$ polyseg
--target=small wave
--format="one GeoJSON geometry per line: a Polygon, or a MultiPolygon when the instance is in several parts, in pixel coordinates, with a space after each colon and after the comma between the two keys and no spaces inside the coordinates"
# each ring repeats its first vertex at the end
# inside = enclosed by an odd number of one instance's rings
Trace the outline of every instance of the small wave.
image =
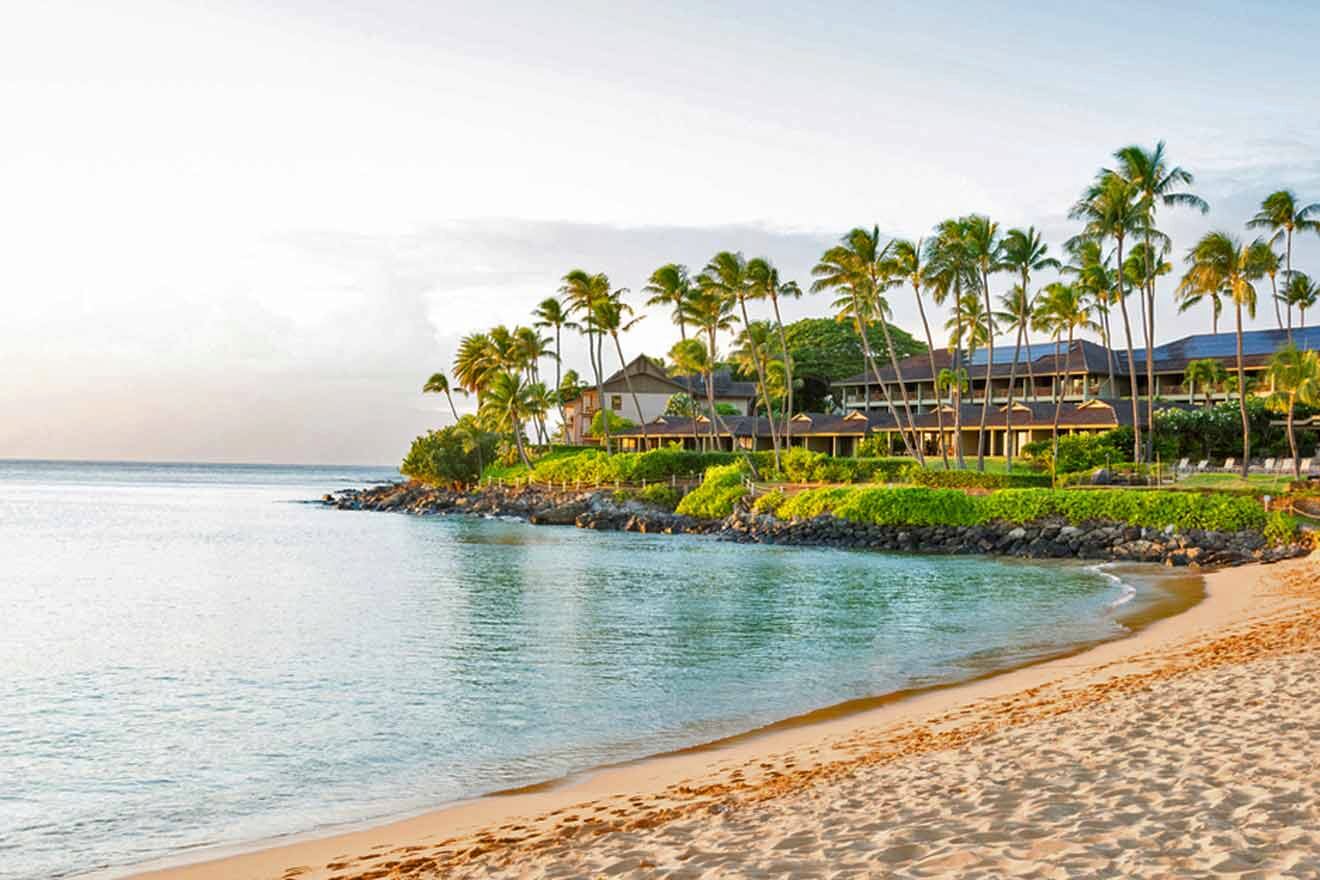
{"type": "Polygon", "coordinates": [[[1126,604],[1134,598],[1137,592],[1135,587],[1107,569],[1108,563],[1100,563],[1086,568],[1088,570],[1107,578],[1121,589],[1120,595],[1114,600],[1108,604],[1107,608],[1111,610],[1126,604]]]}

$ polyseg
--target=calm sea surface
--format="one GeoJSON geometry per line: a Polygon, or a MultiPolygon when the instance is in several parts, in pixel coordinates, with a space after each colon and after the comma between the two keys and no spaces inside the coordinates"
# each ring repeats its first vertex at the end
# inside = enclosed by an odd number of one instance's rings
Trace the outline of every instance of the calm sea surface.
{"type": "Polygon", "coordinates": [[[451,800],[704,741],[845,700],[965,676],[995,664],[1119,634],[1112,607],[1126,588],[1085,567],[736,545],[703,538],[605,533],[498,521],[335,511],[305,502],[331,490],[395,477],[389,469],[0,462],[0,878],[58,877],[423,809],[451,800]]]}

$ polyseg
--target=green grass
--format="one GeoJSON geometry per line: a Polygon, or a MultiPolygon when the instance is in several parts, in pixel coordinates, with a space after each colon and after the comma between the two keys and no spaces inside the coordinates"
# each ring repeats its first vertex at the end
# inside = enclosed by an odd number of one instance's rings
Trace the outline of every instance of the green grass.
{"type": "MultiPolygon", "coordinates": [[[[1007,473],[1006,459],[1002,457],[985,457],[985,472],[999,474],[1007,473]]],[[[1015,457],[1012,470],[1013,474],[1032,474],[1043,472],[1040,468],[1024,462],[1023,458],[1015,457]]],[[[943,460],[937,455],[933,456],[927,455],[925,465],[928,470],[944,470],[943,460]]],[[[965,456],[966,470],[976,471],[976,457],[972,456],[965,456]]],[[[957,469],[956,459],[951,456],[949,462],[951,471],[957,469]]]]}
{"type": "Polygon", "coordinates": [[[1175,488],[1186,489],[1205,489],[1227,491],[1250,491],[1261,494],[1283,495],[1292,481],[1291,473],[1285,476],[1258,474],[1250,474],[1245,480],[1237,473],[1205,473],[1203,474],[1191,474],[1181,478],[1175,483],[1175,488]]]}

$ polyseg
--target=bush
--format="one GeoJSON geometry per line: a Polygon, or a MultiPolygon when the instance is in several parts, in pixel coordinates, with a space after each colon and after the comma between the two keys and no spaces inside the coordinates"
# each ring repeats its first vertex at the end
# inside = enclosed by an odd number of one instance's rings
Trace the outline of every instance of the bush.
{"type": "Polygon", "coordinates": [[[1132,458],[1133,434],[1131,428],[1119,428],[1098,434],[1063,435],[1059,436],[1059,451],[1057,467],[1054,467],[1052,438],[1024,445],[1022,450],[1024,454],[1044,464],[1047,470],[1053,469],[1058,473],[1066,473],[1096,468],[1110,462],[1121,462],[1132,458]]]}
{"type": "Polygon", "coordinates": [[[706,472],[702,484],[683,497],[677,507],[677,513],[704,519],[718,519],[726,517],[732,513],[735,506],[745,495],[747,490],[743,482],[744,473],[742,464],[736,463],[727,465],[711,467],[706,472]]]}
{"type": "Polygon", "coordinates": [[[790,482],[848,483],[874,481],[899,481],[904,479],[906,473],[914,464],[909,458],[834,458],[825,453],[811,451],[803,447],[793,447],[781,455],[781,468],[783,476],[790,482]]]}
{"type": "Polygon", "coordinates": [[[1042,487],[1048,487],[1052,483],[1048,474],[1017,474],[986,473],[974,471],[937,470],[913,466],[906,475],[907,481],[919,486],[934,488],[975,488],[992,489],[1042,487]]]}
{"type": "Polygon", "coordinates": [[[1297,538],[1298,530],[1298,520],[1293,516],[1283,511],[1274,511],[1269,514],[1263,530],[1263,536],[1270,545],[1279,545],[1291,543],[1297,538]]]}
{"type": "Polygon", "coordinates": [[[464,416],[457,424],[416,438],[399,468],[401,473],[413,479],[434,485],[449,485],[477,481],[481,474],[481,465],[495,460],[499,442],[498,435],[481,430],[473,416],[464,416]]]}
{"type": "Polygon", "coordinates": [[[752,507],[753,512],[760,514],[766,514],[777,515],[786,498],[785,494],[780,489],[774,489],[757,498],[752,507]]]}
{"type": "Polygon", "coordinates": [[[679,489],[660,483],[654,483],[637,492],[637,499],[669,511],[674,511],[682,497],[682,493],[679,489]]]}
{"type": "MultiPolygon", "coordinates": [[[[617,481],[626,483],[655,482],[702,473],[711,466],[740,462],[744,457],[736,453],[687,451],[676,445],[640,453],[616,453],[612,455],[597,449],[576,449],[572,453],[548,455],[534,462],[530,472],[524,470],[518,476],[530,476],[535,482],[576,483],[595,485],[608,485],[617,481]]],[[[764,453],[754,453],[753,458],[761,463],[764,453]]]]}

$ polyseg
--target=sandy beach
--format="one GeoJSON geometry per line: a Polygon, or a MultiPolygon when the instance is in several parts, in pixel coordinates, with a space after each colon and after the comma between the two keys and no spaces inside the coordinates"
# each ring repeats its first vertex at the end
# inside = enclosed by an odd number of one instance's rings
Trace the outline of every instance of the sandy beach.
{"type": "Polygon", "coordinates": [[[1077,654],[952,688],[929,691],[854,713],[596,772],[564,784],[482,799],[377,827],[140,875],[158,880],[282,880],[456,877],[728,877],[1141,876],[1320,877],[1320,603],[1320,560],[1311,559],[1209,573],[1204,602],[1128,637],[1077,654]]]}

